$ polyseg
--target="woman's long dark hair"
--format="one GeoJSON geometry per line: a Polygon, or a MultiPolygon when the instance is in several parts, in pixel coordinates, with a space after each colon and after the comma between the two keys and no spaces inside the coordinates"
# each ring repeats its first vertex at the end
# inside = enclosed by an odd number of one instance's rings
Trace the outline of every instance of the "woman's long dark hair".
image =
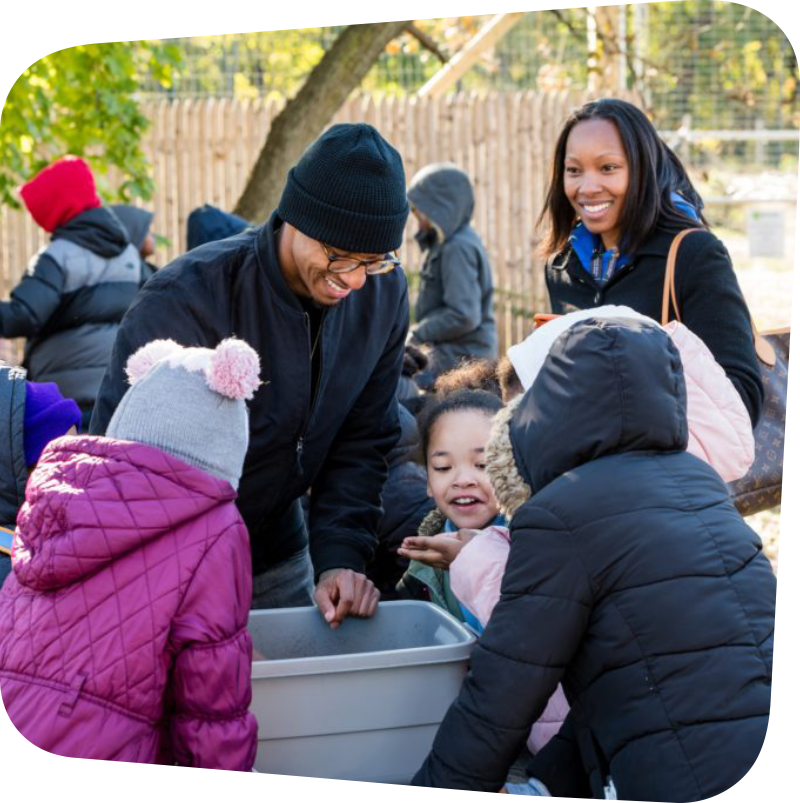
{"type": "Polygon", "coordinates": [[[630,255],[635,254],[640,245],[652,235],[657,226],[677,231],[700,224],[677,206],[671,197],[673,191],[681,194],[695,209],[702,224],[707,225],[702,213],[703,201],[693,186],[680,160],[659,136],[647,116],[633,104],[619,99],[608,98],[589,102],[569,116],[556,143],[551,178],[542,212],[537,222],[539,226],[549,217],[549,227],[541,249],[547,258],[559,253],[566,247],[576,220],[575,211],[566,195],[564,187],[564,168],[568,135],[579,122],[596,119],[607,120],[615,126],[623,143],[628,162],[629,182],[620,220],[620,229],[623,233],[623,250],[630,255]]]}

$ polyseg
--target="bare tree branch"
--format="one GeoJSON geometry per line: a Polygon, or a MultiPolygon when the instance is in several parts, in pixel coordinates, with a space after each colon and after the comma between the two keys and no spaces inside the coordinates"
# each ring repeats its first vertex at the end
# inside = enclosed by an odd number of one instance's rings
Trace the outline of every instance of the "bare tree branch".
{"type": "Polygon", "coordinates": [[[432,37],[416,26],[413,21],[405,26],[404,31],[416,39],[420,44],[424,48],[435,55],[443,64],[449,61],[450,57],[437,43],[432,37]]]}
{"type": "Polygon", "coordinates": [[[404,20],[395,22],[352,25],[345,27],[319,62],[309,74],[299,91],[273,120],[269,133],[248,179],[246,186],[235,207],[235,213],[253,222],[262,222],[271,212],[277,204],[289,170],[310,143],[318,136],[350,94],[362,81],[390,41],[400,34],[410,21],[404,20]]]}

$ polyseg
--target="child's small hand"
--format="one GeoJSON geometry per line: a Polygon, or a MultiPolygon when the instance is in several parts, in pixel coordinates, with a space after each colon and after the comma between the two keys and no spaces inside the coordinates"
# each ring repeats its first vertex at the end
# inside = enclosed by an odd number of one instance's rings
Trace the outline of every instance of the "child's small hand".
{"type": "Polygon", "coordinates": [[[448,569],[467,542],[460,537],[460,533],[442,533],[434,536],[419,536],[405,538],[402,545],[398,550],[398,554],[404,557],[421,562],[435,568],[448,569]]]}

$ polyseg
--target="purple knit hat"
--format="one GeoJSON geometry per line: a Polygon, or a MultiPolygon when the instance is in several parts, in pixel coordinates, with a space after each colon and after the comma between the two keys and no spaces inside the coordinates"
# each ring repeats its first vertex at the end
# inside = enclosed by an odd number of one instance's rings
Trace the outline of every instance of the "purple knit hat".
{"type": "Polygon", "coordinates": [[[71,399],[64,398],[55,382],[36,382],[26,381],[26,395],[24,415],[24,431],[23,440],[25,461],[28,467],[35,465],[48,442],[64,435],[73,425],[79,426],[81,422],[81,412],[77,404],[71,399]]]}

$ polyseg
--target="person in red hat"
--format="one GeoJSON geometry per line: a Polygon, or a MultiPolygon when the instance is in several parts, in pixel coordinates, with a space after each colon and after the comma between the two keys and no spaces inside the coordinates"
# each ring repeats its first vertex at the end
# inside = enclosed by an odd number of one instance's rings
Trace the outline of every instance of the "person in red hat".
{"type": "Polygon", "coordinates": [[[146,278],[136,245],[131,244],[128,233],[112,210],[101,203],[89,165],[81,158],[66,156],[45,168],[20,188],[21,199],[36,223],[51,235],[49,244],[35,255],[31,265],[6,301],[0,301],[0,338],[27,337],[24,364],[32,381],[54,381],[63,394],[76,400],[83,414],[83,429],[87,426],[122,317],[146,278]]]}

